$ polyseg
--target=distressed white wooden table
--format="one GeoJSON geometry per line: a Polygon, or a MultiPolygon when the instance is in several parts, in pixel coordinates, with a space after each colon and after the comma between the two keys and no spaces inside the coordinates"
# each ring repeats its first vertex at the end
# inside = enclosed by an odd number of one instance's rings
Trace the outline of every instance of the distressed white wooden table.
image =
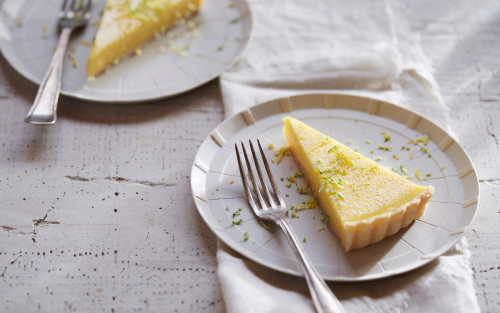
{"type": "MultiPolygon", "coordinates": [[[[51,126],[33,126],[22,122],[35,96],[37,88],[16,73],[4,60],[0,60],[0,312],[116,311],[218,312],[225,310],[216,275],[216,239],[200,218],[191,199],[189,176],[192,161],[200,143],[224,117],[218,83],[212,82],[186,95],[149,104],[129,106],[104,106],[62,97],[59,107],[58,123],[51,126]]],[[[437,78],[453,117],[453,128],[476,165],[481,183],[481,206],[473,227],[467,234],[472,253],[471,264],[474,271],[478,300],[483,312],[498,312],[500,308],[500,265],[499,261],[500,195],[500,91],[500,7],[495,0],[478,4],[470,0],[415,1],[398,2],[407,15],[413,28],[422,34],[422,46],[434,63],[437,78]]]]}

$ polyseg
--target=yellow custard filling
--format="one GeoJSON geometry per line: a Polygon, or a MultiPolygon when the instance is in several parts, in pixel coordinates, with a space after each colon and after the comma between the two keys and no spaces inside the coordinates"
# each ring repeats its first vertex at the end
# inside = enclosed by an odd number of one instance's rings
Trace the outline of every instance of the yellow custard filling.
{"type": "MultiPolygon", "coordinates": [[[[396,213],[400,215],[402,208],[411,207],[415,212],[413,219],[420,217],[433,191],[433,187],[423,187],[405,179],[399,175],[347,147],[341,143],[290,117],[285,117],[284,133],[295,157],[307,178],[321,204],[342,244],[347,250],[360,248],[356,241],[346,244],[346,237],[355,238],[359,234],[346,232],[346,227],[354,227],[360,231],[358,222],[362,222],[369,227],[376,228],[382,225],[375,225],[381,221],[378,217],[384,217],[384,224],[393,213],[393,223],[401,223],[397,226],[388,224],[383,238],[394,233],[395,228],[399,229],[406,226],[407,218],[402,221],[400,216],[396,221],[396,213]],[[374,225],[366,222],[373,220],[374,225]]],[[[360,241],[372,243],[375,239],[361,237],[360,241]]],[[[377,241],[382,239],[377,229],[377,241]]]]}
{"type": "Polygon", "coordinates": [[[120,63],[120,58],[132,53],[141,54],[141,45],[150,40],[160,33],[176,25],[185,23],[188,18],[198,13],[202,0],[107,0],[107,1],[102,13],[102,18],[92,46],[92,48],[87,64],[87,77],[93,77],[99,74],[111,65],[120,63]]]}

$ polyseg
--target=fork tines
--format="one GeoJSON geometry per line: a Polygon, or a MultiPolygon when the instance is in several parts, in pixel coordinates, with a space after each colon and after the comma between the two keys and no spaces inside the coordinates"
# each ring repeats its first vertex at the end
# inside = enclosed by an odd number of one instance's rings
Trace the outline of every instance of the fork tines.
{"type": "Polygon", "coordinates": [[[68,15],[67,18],[72,18],[73,14],[80,13],[84,13],[90,11],[91,5],[92,0],[71,0],[68,6],[68,0],[63,0],[60,11],[60,15],[68,15]]]}
{"type": "MultiPolygon", "coordinates": [[[[253,186],[254,191],[259,200],[260,206],[263,210],[268,210],[280,208],[286,209],[286,205],[277,185],[269,166],[269,165],[259,140],[257,139],[262,158],[268,177],[278,201],[277,205],[276,205],[268,188],[264,180],[257,156],[252,143],[249,139],[249,142],[254,162],[262,188],[266,196],[267,204],[262,196],[258,186],[243,142],[241,144],[247,167],[249,176],[253,186]]],[[[253,209],[258,216],[260,211],[254,200],[249,188],[245,174],[244,166],[241,161],[240,155],[237,144],[235,144],[236,153],[241,177],[247,199],[253,209]]]]}

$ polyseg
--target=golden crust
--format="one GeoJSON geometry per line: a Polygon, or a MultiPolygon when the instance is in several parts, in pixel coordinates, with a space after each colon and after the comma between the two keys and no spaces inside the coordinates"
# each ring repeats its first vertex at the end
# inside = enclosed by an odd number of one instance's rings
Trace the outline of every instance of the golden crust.
{"type": "Polygon", "coordinates": [[[406,227],[414,220],[420,218],[423,214],[428,202],[434,193],[434,187],[430,186],[410,201],[393,211],[359,221],[349,222],[345,222],[346,236],[345,242],[341,242],[342,246],[345,248],[346,252],[355,249],[359,249],[371,244],[376,243],[406,227]]]}

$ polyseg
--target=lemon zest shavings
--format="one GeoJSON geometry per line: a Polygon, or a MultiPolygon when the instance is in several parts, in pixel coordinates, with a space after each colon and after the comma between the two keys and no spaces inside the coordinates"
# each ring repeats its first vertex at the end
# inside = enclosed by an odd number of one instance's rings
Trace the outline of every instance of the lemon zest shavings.
{"type": "Polygon", "coordinates": [[[387,151],[389,151],[393,148],[388,146],[386,147],[382,146],[379,142],[378,147],[379,145],[379,149],[387,151]]]}
{"type": "Polygon", "coordinates": [[[189,55],[185,52],[183,51],[187,48],[184,46],[172,46],[168,48],[170,49],[169,50],[177,53],[181,56],[183,57],[187,57],[189,55]]]}
{"type": "Polygon", "coordinates": [[[92,43],[82,40],[78,40],[78,43],[85,46],[90,47],[92,47],[92,43]]]}
{"type": "Polygon", "coordinates": [[[76,68],[77,66],[77,61],[75,57],[70,53],[67,53],[68,60],[69,59],[70,59],[72,63],[73,68],[76,68]]]}
{"type": "Polygon", "coordinates": [[[390,140],[391,136],[392,135],[388,134],[384,131],[381,132],[385,141],[386,142],[390,140]]]}
{"type": "MultiPolygon", "coordinates": [[[[279,164],[284,156],[289,150],[289,146],[284,146],[277,150],[275,150],[275,153],[277,164],[279,164]]],[[[291,170],[291,165],[290,168],[291,170]]]]}
{"type": "Polygon", "coordinates": [[[265,225],[263,221],[258,222],[267,230],[272,230],[272,228],[266,225],[266,223],[265,225]]]}

